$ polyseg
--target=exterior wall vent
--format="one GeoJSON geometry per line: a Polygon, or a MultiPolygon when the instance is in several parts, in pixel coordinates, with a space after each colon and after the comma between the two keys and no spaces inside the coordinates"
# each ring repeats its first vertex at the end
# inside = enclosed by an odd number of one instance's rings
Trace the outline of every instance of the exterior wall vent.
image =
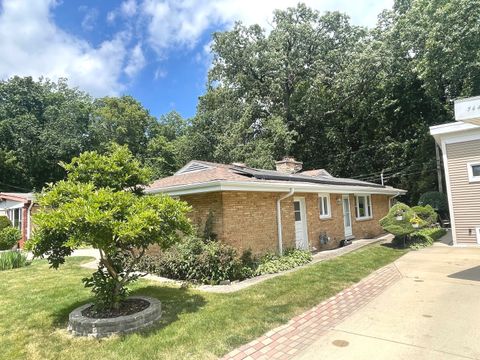
{"type": "Polygon", "coordinates": [[[179,175],[192,172],[207,170],[212,168],[211,166],[198,162],[190,162],[174,174],[177,175],[179,175]]]}

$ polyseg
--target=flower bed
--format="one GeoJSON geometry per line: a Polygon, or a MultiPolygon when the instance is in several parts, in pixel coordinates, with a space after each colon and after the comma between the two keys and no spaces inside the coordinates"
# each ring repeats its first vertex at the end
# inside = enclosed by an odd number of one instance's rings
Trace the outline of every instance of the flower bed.
{"type": "Polygon", "coordinates": [[[145,256],[139,265],[137,270],[172,279],[202,284],[216,285],[238,280],[242,280],[256,276],[284,271],[306,264],[312,260],[311,252],[293,249],[286,251],[283,257],[275,254],[267,254],[259,258],[252,256],[251,251],[245,251],[240,257],[234,248],[216,241],[208,241],[195,237],[186,239],[180,244],[158,254],[145,256]]]}

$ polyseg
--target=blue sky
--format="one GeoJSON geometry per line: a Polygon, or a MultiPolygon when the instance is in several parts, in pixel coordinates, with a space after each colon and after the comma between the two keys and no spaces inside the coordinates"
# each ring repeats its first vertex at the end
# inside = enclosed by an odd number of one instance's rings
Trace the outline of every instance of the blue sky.
{"type": "MultiPolygon", "coordinates": [[[[175,109],[186,118],[194,115],[199,95],[204,93],[207,73],[211,60],[209,46],[212,32],[230,29],[235,20],[247,24],[258,23],[267,28],[274,9],[295,6],[296,0],[126,0],[120,1],[106,0],[0,0],[0,78],[5,79],[14,75],[55,78],[67,77],[71,85],[86,91],[96,97],[127,94],[136,97],[155,117],[175,109]]],[[[374,26],[377,16],[383,9],[391,8],[393,0],[304,0],[306,4],[321,11],[338,10],[349,14],[355,24],[366,26],[374,26]]]]}

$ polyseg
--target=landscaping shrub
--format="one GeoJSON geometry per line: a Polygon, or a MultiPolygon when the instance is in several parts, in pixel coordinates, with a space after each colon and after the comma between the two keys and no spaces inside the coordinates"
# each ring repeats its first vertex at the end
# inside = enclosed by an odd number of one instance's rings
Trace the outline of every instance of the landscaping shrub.
{"type": "Polygon", "coordinates": [[[312,260],[311,252],[294,249],[286,251],[284,256],[269,254],[265,255],[260,259],[256,259],[252,254],[251,250],[244,251],[239,258],[236,251],[233,247],[214,241],[206,242],[202,239],[197,237],[189,237],[182,242],[158,254],[145,256],[138,266],[138,270],[155,274],[172,279],[190,281],[195,283],[218,284],[223,281],[242,280],[254,276],[278,272],[291,269],[306,264],[312,260]]]}
{"type": "Polygon", "coordinates": [[[411,248],[417,249],[422,247],[426,247],[432,245],[435,241],[439,239],[447,233],[445,229],[437,227],[438,228],[425,228],[417,231],[411,234],[408,241],[408,246],[411,248]]]}
{"type": "Polygon", "coordinates": [[[25,255],[18,251],[6,251],[0,253],[0,271],[4,270],[8,270],[23,267],[29,264],[25,255]]]}
{"type": "Polygon", "coordinates": [[[291,269],[308,263],[312,260],[312,256],[310,252],[296,249],[286,251],[284,256],[281,256],[270,254],[265,255],[261,260],[259,264],[254,273],[256,275],[261,275],[275,273],[291,269]]]}
{"type": "Polygon", "coordinates": [[[438,215],[435,211],[434,208],[429,205],[423,206],[418,205],[413,207],[412,208],[412,209],[421,219],[427,223],[427,225],[432,225],[436,223],[437,223],[438,215]]]}
{"type": "Polygon", "coordinates": [[[21,238],[21,234],[19,230],[11,226],[9,226],[2,229],[0,229],[0,250],[9,250],[13,248],[18,242],[21,238]]]}
{"type": "Polygon", "coordinates": [[[0,230],[1,230],[7,227],[12,226],[12,224],[10,220],[9,220],[7,216],[0,216],[0,230]]]}
{"type": "Polygon", "coordinates": [[[398,237],[406,236],[410,234],[416,230],[412,225],[411,220],[415,218],[416,214],[408,205],[401,203],[397,203],[391,208],[386,216],[380,220],[380,224],[384,230],[398,237]],[[402,216],[402,220],[397,220],[396,216],[402,216]]]}
{"type": "Polygon", "coordinates": [[[439,213],[442,218],[448,217],[448,211],[449,213],[448,204],[448,200],[446,194],[440,192],[433,191],[422,194],[418,202],[418,205],[423,206],[429,205],[435,210],[439,213]]]}
{"type": "Polygon", "coordinates": [[[187,237],[184,241],[157,255],[148,256],[139,264],[140,270],[149,272],[169,278],[209,284],[216,284],[226,280],[237,280],[245,277],[245,272],[242,262],[238,257],[235,249],[230,246],[215,241],[205,242],[201,239],[197,237],[187,237]]]}

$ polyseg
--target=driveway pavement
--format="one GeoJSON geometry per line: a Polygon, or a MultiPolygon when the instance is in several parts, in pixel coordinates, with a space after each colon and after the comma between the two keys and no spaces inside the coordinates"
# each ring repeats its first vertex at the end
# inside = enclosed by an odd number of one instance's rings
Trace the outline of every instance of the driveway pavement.
{"type": "Polygon", "coordinates": [[[389,287],[374,299],[320,336],[312,343],[292,358],[299,359],[353,359],[357,360],[388,359],[480,359],[480,248],[454,248],[438,242],[433,247],[409,253],[394,263],[403,277],[389,287]]]}

